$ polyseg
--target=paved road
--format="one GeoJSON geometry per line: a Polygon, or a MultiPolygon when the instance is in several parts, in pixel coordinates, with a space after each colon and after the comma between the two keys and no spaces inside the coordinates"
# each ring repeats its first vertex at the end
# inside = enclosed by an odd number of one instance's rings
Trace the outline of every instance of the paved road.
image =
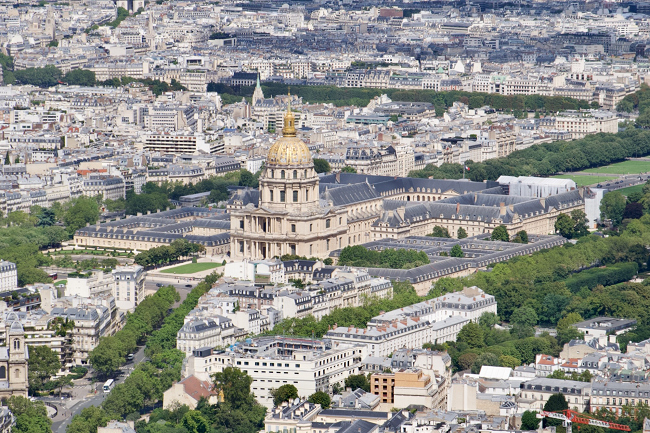
{"type": "MultiPolygon", "coordinates": [[[[180,303],[184,301],[188,293],[197,285],[199,281],[188,281],[183,277],[160,277],[148,274],[145,281],[145,293],[150,293],[157,290],[158,288],[157,284],[168,285],[173,285],[177,290],[181,297],[180,303]],[[191,287],[185,287],[189,285],[191,287]]],[[[172,307],[177,307],[179,302],[172,307]]]]}
{"type": "MultiPolygon", "coordinates": [[[[57,398],[39,398],[39,400],[46,401],[57,405],[59,413],[53,421],[52,428],[53,433],[65,433],[67,427],[73,417],[81,412],[85,408],[92,406],[100,406],[104,399],[105,395],[100,387],[104,384],[95,384],[92,387],[100,388],[95,396],[90,396],[91,390],[91,385],[87,385],[83,393],[84,397],[61,400],[57,398]]],[[[144,346],[136,352],[133,362],[129,362],[121,369],[121,373],[116,379],[116,383],[123,383],[126,378],[133,370],[136,365],[145,360],[144,350],[144,346]]]]}

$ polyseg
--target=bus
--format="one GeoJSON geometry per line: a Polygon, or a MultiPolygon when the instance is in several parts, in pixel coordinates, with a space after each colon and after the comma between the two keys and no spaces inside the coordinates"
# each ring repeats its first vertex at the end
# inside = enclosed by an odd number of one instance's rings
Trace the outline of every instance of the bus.
{"type": "Polygon", "coordinates": [[[53,280],[57,280],[58,276],[59,275],[55,272],[53,273],[48,274],[49,277],[53,280]]]}
{"type": "Polygon", "coordinates": [[[114,380],[112,379],[108,379],[103,386],[103,392],[108,393],[111,391],[114,386],[114,380]]]}

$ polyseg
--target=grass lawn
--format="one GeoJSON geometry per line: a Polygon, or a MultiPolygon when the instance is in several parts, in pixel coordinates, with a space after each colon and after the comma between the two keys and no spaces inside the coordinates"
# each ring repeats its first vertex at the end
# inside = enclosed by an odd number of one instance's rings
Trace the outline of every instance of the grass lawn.
{"type": "Polygon", "coordinates": [[[189,274],[203,271],[215,268],[222,265],[219,263],[188,263],[190,264],[181,265],[176,267],[161,271],[162,273],[177,274],[189,274]]]}
{"type": "Polygon", "coordinates": [[[53,284],[56,286],[63,284],[63,285],[67,285],[67,280],[57,280],[52,283],[53,284]]]}
{"type": "Polygon", "coordinates": [[[568,179],[572,179],[576,183],[578,187],[595,184],[602,183],[615,179],[618,177],[604,176],[599,176],[577,175],[557,175],[552,178],[568,179]]]}
{"type": "Polygon", "coordinates": [[[618,191],[625,196],[627,196],[633,192],[637,192],[642,193],[642,191],[644,184],[640,184],[640,185],[631,186],[626,188],[623,188],[619,190],[618,191]]]}
{"type": "Polygon", "coordinates": [[[592,173],[619,174],[636,174],[650,172],[650,161],[638,161],[626,161],[605,166],[602,167],[587,169],[583,172],[592,173]]]}

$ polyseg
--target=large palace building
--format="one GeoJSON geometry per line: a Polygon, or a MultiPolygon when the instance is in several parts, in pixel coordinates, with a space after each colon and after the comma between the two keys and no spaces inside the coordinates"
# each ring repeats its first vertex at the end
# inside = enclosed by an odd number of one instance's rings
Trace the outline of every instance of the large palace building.
{"type": "Polygon", "coordinates": [[[584,209],[586,201],[592,209],[598,209],[597,198],[589,189],[576,189],[575,184],[558,186],[556,182],[549,186],[547,180],[528,179],[525,185],[515,178],[498,181],[473,182],[466,180],[429,179],[345,173],[317,175],[309,148],[296,136],[295,119],[290,107],[284,117],[283,136],[270,148],[259,182],[259,189],[237,189],[228,201],[226,214],[222,210],[189,207],[136,216],[81,228],[73,236],[76,246],[144,251],[183,238],[191,242],[202,244],[208,256],[229,254],[233,260],[274,258],[287,254],[324,259],[343,247],[390,239],[395,240],[430,234],[436,225],[444,228],[455,238],[461,228],[471,237],[489,233],[503,224],[511,236],[523,229],[530,235],[546,235],[555,233],[554,224],[559,214],[584,209]],[[535,188],[529,188],[531,182],[540,184],[535,188]]]}
{"type": "Polygon", "coordinates": [[[261,259],[290,254],[311,257],[327,257],[331,251],[347,246],[348,223],[346,209],[320,200],[319,177],[315,170],[310,151],[303,141],[296,137],[295,118],[289,107],[284,119],[283,136],[269,149],[264,170],[259,179],[259,205],[230,206],[231,224],[231,258],[236,259],[261,259]]]}

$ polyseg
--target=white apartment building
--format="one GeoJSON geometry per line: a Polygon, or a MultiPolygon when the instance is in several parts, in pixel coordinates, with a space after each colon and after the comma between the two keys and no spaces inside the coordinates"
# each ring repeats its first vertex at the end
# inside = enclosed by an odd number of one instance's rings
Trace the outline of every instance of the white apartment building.
{"type": "Polygon", "coordinates": [[[394,351],[404,347],[421,347],[425,342],[440,343],[455,340],[462,327],[470,321],[458,316],[431,323],[418,317],[402,319],[376,325],[370,325],[366,328],[344,327],[334,327],[326,333],[325,337],[335,342],[349,344],[365,345],[369,356],[385,357],[391,355],[394,351]]]}
{"type": "Polygon", "coordinates": [[[571,135],[571,139],[579,139],[583,138],[587,135],[599,133],[614,133],[618,132],[618,118],[615,112],[600,110],[576,111],[571,110],[559,114],[555,119],[555,129],[559,130],[568,131],[571,135]]]}
{"type": "Polygon", "coordinates": [[[202,380],[211,380],[210,376],[228,367],[237,367],[253,378],[251,390],[259,402],[269,408],[273,407],[273,399],[268,392],[286,384],[292,384],[297,388],[299,397],[307,397],[317,391],[330,392],[334,383],[344,387],[345,378],[359,373],[362,359],[367,356],[365,346],[334,343],[330,346],[322,340],[275,337],[263,337],[244,343],[239,343],[229,350],[217,352],[197,351],[187,358],[183,366],[182,377],[193,375],[202,380]]]}
{"type": "Polygon", "coordinates": [[[79,274],[75,276],[69,276],[65,290],[65,296],[75,296],[85,298],[91,298],[104,295],[112,296],[113,294],[114,280],[112,274],[106,274],[100,270],[94,270],[84,274],[79,274]]]}
{"type": "Polygon", "coordinates": [[[0,291],[4,292],[9,291],[15,290],[18,286],[17,281],[17,271],[15,263],[6,261],[0,259],[0,291]]]}
{"type": "Polygon", "coordinates": [[[124,199],[126,189],[124,179],[118,176],[94,175],[90,175],[88,179],[83,179],[83,195],[90,197],[94,197],[98,195],[102,196],[104,200],[109,199],[111,200],[124,199]]]}
{"type": "Polygon", "coordinates": [[[122,310],[128,310],[132,311],[144,298],[144,285],[146,273],[143,267],[138,265],[130,266],[118,266],[111,272],[114,280],[113,293],[118,308],[122,310]]]}
{"type": "Polygon", "coordinates": [[[202,348],[213,348],[221,345],[221,328],[218,322],[212,319],[202,319],[200,320],[192,320],[184,324],[177,334],[177,349],[183,351],[186,355],[190,355],[193,351],[202,348]]]}
{"type": "Polygon", "coordinates": [[[245,281],[253,281],[273,284],[286,282],[283,263],[278,259],[270,259],[268,260],[249,261],[247,260],[227,263],[224,268],[224,276],[235,279],[245,281]]]}
{"type": "MultiPolygon", "coordinates": [[[[150,134],[145,136],[144,149],[164,154],[168,153],[177,154],[197,154],[201,151],[206,153],[217,153],[215,146],[214,152],[212,152],[211,143],[206,143],[204,136],[197,134],[190,135],[176,134],[150,134]]],[[[217,146],[217,141],[214,145],[217,146]]]]}

